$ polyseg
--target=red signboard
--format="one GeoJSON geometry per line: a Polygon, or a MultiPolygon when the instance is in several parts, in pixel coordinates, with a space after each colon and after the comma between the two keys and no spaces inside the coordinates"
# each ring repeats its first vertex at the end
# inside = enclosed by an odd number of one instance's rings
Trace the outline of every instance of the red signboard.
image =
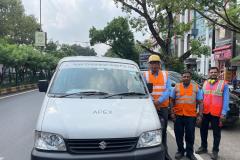
{"type": "Polygon", "coordinates": [[[232,58],[232,52],[231,45],[227,45],[222,47],[216,48],[212,51],[216,52],[214,54],[214,59],[217,60],[228,60],[232,58]]]}

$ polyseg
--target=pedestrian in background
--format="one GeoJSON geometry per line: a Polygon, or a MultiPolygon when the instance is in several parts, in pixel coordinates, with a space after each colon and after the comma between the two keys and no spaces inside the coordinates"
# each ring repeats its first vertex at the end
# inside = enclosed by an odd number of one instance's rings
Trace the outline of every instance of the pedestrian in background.
{"type": "Polygon", "coordinates": [[[174,122],[174,129],[178,150],[174,157],[177,159],[181,159],[184,155],[186,151],[186,157],[187,157],[191,160],[197,160],[193,153],[194,153],[194,149],[193,149],[195,137],[195,132],[196,118],[198,123],[202,122],[201,121],[202,115],[202,104],[203,94],[196,83],[191,82],[191,72],[189,71],[184,71],[182,74],[182,82],[176,84],[175,89],[173,89],[171,95],[170,95],[173,106],[171,116],[174,122]],[[185,147],[184,149],[184,144],[183,139],[185,134],[186,149],[185,147]],[[199,111],[198,113],[197,111],[197,105],[200,106],[199,111]]]}
{"type": "Polygon", "coordinates": [[[235,75],[232,80],[233,89],[236,90],[237,88],[237,82],[238,84],[237,76],[235,75]]]}
{"type": "Polygon", "coordinates": [[[195,152],[198,154],[207,153],[207,146],[208,148],[207,139],[208,135],[209,123],[211,123],[211,125],[213,132],[213,146],[212,150],[211,159],[216,160],[218,159],[219,146],[221,138],[221,131],[222,121],[225,119],[227,111],[229,110],[229,89],[228,85],[224,80],[220,80],[218,79],[219,75],[219,69],[216,67],[211,67],[209,70],[209,79],[204,82],[203,89],[204,96],[203,105],[203,115],[202,124],[200,129],[201,139],[201,147],[195,152]]]}

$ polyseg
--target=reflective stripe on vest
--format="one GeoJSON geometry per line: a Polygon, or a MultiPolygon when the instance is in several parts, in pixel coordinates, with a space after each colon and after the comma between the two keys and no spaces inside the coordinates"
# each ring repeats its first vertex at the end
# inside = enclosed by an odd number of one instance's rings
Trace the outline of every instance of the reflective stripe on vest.
{"type": "MultiPolygon", "coordinates": [[[[159,70],[158,77],[160,73],[161,72],[162,72],[163,76],[164,84],[166,84],[167,80],[167,75],[166,71],[160,71],[159,70]]],[[[150,71],[145,71],[144,74],[145,77],[147,82],[150,83],[149,74],[151,74],[150,71]]],[[[166,85],[162,86],[155,86],[158,87],[166,87],[166,85]]]]}
{"type": "MultiPolygon", "coordinates": [[[[159,71],[157,76],[155,77],[156,76],[152,74],[151,71],[145,71],[144,74],[145,80],[146,78],[147,83],[152,83],[153,85],[153,92],[151,94],[154,99],[154,100],[158,100],[161,95],[162,97],[162,95],[166,89],[167,78],[168,76],[168,72],[164,71],[159,71]]],[[[169,99],[167,99],[167,100],[160,104],[157,108],[158,110],[161,107],[168,107],[169,103],[169,99]]]]}
{"type": "Polygon", "coordinates": [[[208,114],[210,113],[211,115],[216,116],[220,116],[222,111],[223,103],[223,93],[225,82],[222,80],[220,80],[218,81],[212,85],[207,81],[206,80],[203,87],[204,95],[204,99],[203,103],[204,105],[204,109],[203,113],[208,114]]]}
{"type": "Polygon", "coordinates": [[[178,83],[177,85],[176,83],[175,91],[176,97],[175,101],[175,105],[174,105],[173,109],[176,115],[181,115],[193,117],[196,117],[196,99],[198,90],[198,86],[196,84],[190,83],[190,85],[186,88],[184,88],[183,83],[178,83]]]}
{"type": "Polygon", "coordinates": [[[209,94],[220,96],[222,96],[223,92],[222,88],[224,87],[224,81],[222,80],[221,79],[217,85],[217,88],[214,90],[207,90],[206,87],[207,83],[203,83],[205,84],[203,88],[204,94],[208,95],[209,94]]]}
{"type": "Polygon", "coordinates": [[[155,95],[162,95],[164,93],[162,92],[153,92],[150,94],[155,95]]]}
{"type": "Polygon", "coordinates": [[[166,89],[166,86],[153,86],[153,89],[166,89]]]}

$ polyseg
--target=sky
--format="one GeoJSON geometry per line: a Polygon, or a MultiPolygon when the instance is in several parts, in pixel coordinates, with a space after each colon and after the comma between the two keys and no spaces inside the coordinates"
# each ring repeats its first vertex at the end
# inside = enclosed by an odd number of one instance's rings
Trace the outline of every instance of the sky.
{"type": "MultiPolygon", "coordinates": [[[[43,30],[47,33],[48,40],[58,41],[61,43],[66,43],[71,44],[76,43],[82,46],[89,46],[90,44],[84,42],[89,42],[89,29],[93,26],[98,29],[102,29],[115,17],[122,16],[126,16],[119,7],[118,9],[112,0],[42,0],[42,26],[43,30]]],[[[40,0],[22,0],[25,10],[26,15],[34,15],[39,21],[40,13],[40,0]]],[[[105,45],[101,44],[93,47],[98,54],[99,55],[103,55],[109,47],[105,45]]]]}

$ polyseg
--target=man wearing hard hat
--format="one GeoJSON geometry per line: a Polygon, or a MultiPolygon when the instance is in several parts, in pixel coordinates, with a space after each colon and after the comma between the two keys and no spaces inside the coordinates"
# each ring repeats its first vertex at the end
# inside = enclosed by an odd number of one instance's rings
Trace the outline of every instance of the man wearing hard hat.
{"type": "Polygon", "coordinates": [[[171,82],[167,71],[162,71],[161,68],[161,61],[159,56],[157,55],[151,55],[148,60],[149,66],[149,70],[145,72],[144,71],[144,76],[147,83],[149,83],[153,84],[153,90],[151,94],[156,108],[162,125],[162,138],[163,146],[164,144],[166,150],[166,154],[165,159],[167,160],[171,159],[171,158],[168,153],[167,140],[167,131],[168,117],[168,113],[169,99],[171,88],[171,82]]]}

